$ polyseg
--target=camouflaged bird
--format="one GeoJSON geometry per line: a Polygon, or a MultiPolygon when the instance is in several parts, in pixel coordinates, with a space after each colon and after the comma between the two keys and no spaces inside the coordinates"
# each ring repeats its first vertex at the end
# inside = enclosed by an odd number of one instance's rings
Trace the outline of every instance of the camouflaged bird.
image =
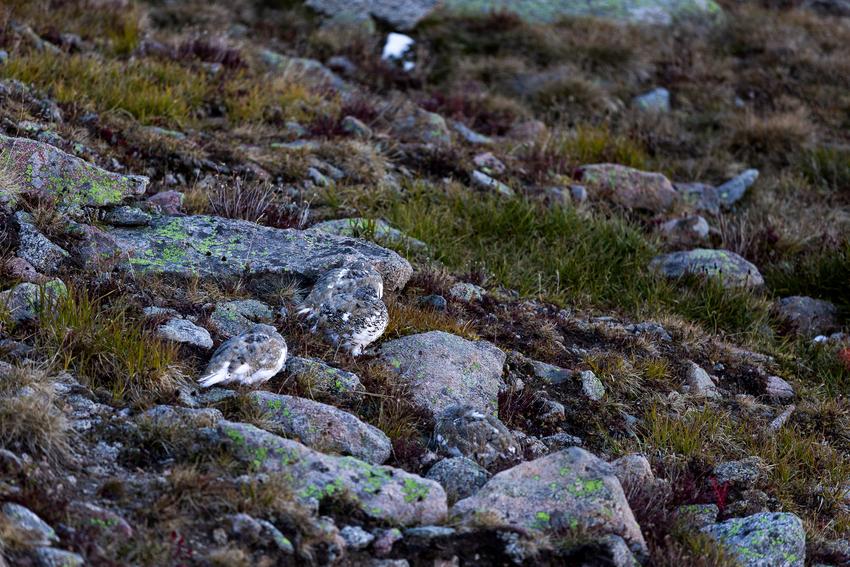
{"type": "Polygon", "coordinates": [[[380,337],[386,329],[389,319],[386,305],[382,302],[383,282],[381,275],[367,262],[359,260],[346,267],[332,269],[324,274],[317,280],[308,296],[299,306],[298,313],[313,321],[313,332],[321,329],[327,339],[355,356],[361,354],[366,347],[380,337]]]}
{"type": "Polygon", "coordinates": [[[287,346],[284,339],[273,326],[257,323],[250,331],[234,337],[222,343],[212,356],[203,375],[199,380],[200,386],[205,387],[235,383],[242,385],[254,385],[267,381],[283,368],[287,355],[287,346]]]}

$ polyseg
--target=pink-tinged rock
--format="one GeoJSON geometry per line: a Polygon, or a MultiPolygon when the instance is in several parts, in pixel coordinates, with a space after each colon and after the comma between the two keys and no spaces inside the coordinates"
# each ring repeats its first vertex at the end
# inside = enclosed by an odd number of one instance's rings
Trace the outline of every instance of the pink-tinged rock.
{"type": "Polygon", "coordinates": [[[168,190],[153,195],[147,199],[147,203],[157,212],[167,215],[176,215],[183,214],[182,208],[184,196],[183,193],[172,190],[168,190]]]}
{"type": "Polygon", "coordinates": [[[47,282],[50,278],[40,273],[27,261],[21,258],[10,258],[5,262],[4,267],[6,273],[10,278],[30,283],[41,284],[47,282]]]}
{"type": "Polygon", "coordinates": [[[796,396],[793,387],[785,380],[777,376],[770,376],[767,380],[765,391],[769,397],[782,400],[787,400],[792,399],[796,396]]]}
{"type": "Polygon", "coordinates": [[[677,202],[677,194],[670,181],[663,175],[659,173],[646,172],[616,164],[595,164],[582,166],[577,173],[581,181],[591,193],[610,200],[623,208],[646,210],[657,213],[669,210],[677,202]]]}

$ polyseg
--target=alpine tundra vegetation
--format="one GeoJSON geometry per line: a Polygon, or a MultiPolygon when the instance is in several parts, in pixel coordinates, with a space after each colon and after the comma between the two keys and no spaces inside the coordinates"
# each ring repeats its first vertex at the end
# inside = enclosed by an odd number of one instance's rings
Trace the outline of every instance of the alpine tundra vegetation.
{"type": "Polygon", "coordinates": [[[0,566],[321,566],[418,567],[513,565],[771,567],[850,566],[850,5],[844,0],[373,0],[5,0],[0,3],[0,566]]]}

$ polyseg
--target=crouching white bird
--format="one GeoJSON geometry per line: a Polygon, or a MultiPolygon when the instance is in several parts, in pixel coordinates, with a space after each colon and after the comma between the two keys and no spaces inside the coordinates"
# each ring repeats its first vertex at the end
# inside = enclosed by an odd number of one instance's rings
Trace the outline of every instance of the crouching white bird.
{"type": "Polygon", "coordinates": [[[384,333],[389,321],[388,311],[382,299],[383,289],[383,281],[381,275],[367,262],[358,260],[348,266],[329,270],[317,280],[308,296],[299,306],[298,313],[313,321],[313,332],[321,329],[327,339],[355,356],[361,354],[365,348],[376,340],[384,333]]]}
{"type": "Polygon", "coordinates": [[[267,381],[279,372],[285,364],[287,355],[287,346],[284,339],[273,326],[258,323],[247,332],[229,339],[220,345],[211,358],[203,375],[199,380],[200,387],[237,383],[243,385],[254,385],[267,381]]]}

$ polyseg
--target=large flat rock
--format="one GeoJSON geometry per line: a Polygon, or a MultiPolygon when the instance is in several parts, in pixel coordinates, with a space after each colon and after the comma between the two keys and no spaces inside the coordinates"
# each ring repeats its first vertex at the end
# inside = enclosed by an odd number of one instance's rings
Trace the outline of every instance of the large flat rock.
{"type": "Polygon", "coordinates": [[[315,232],[265,227],[246,221],[199,215],[195,216],[161,216],[153,218],[149,226],[112,228],[108,232],[127,257],[122,263],[124,268],[136,272],[225,281],[243,278],[254,284],[274,284],[288,278],[312,281],[328,270],[363,258],[382,275],[386,289],[399,289],[405,285],[412,273],[411,265],[397,253],[363,240],[315,232]]]}

